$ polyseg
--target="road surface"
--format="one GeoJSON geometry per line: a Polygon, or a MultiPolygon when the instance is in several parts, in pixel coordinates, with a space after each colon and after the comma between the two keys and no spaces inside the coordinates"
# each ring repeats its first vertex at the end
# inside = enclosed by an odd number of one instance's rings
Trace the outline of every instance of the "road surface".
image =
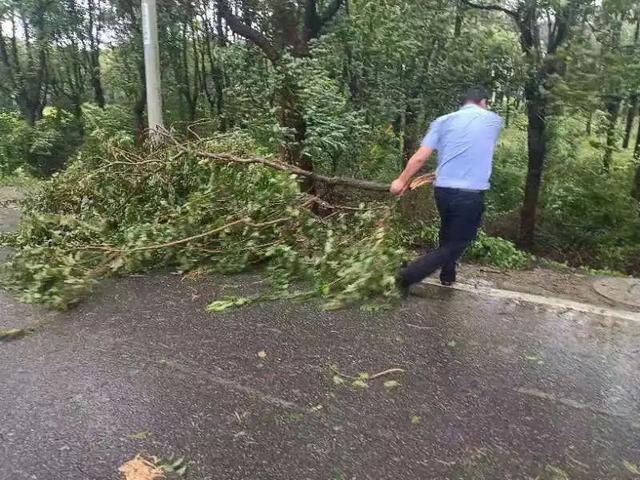
{"type": "Polygon", "coordinates": [[[0,327],[36,327],[33,335],[0,344],[0,480],[98,480],[119,478],[118,467],[137,454],[184,457],[190,466],[185,478],[195,480],[500,479],[640,479],[640,322],[469,292],[434,288],[389,311],[369,312],[355,309],[325,313],[317,303],[272,302],[217,314],[205,312],[206,303],[230,294],[249,294],[262,288],[259,276],[187,279],[169,273],[104,282],[89,299],[70,312],[55,314],[20,304],[0,292],[0,327]],[[390,369],[405,370],[353,385],[353,378],[366,371],[370,376],[390,369]]]}

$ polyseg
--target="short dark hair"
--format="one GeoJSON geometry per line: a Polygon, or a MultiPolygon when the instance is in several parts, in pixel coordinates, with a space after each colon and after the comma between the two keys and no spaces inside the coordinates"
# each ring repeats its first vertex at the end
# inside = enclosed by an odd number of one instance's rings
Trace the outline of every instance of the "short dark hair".
{"type": "Polygon", "coordinates": [[[479,104],[483,100],[489,100],[489,94],[488,90],[481,86],[475,86],[468,89],[465,94],[463,98],[463,103],[472,103],[479,104]]]}

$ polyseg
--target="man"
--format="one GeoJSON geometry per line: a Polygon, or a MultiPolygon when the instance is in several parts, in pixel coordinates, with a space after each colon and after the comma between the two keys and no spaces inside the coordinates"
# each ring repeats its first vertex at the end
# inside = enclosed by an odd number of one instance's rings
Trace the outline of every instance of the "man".
{"type": "Polygon", "coordinates": [[[456,264],[466,248],[474,241],[481,223],[484,207],[484,192],[489,189],[495,148],[504,122],[500,116],[488,110],[488,95],[484,89],[475,86],[467,92],[461,109],[453,113],[437,118],[432,124],[421,146],[409,161],[404,171],[392,184],[390,190],[395,196],[402,196],[407,189],[413,176],[418,172],[436,150],[438,161],[434,191],[436,203],[441,219],[439,248],[408,265],[398,274],[398,287],[405,296],[410,286],[421,281],[440,268],[440,280],[443,285],[450,286],[456,281],[456,264]]]}

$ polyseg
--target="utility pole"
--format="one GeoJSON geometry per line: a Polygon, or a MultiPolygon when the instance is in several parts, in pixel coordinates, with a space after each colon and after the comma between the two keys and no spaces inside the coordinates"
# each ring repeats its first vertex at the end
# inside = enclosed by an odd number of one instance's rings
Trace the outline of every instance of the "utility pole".
{"type": "Polygon", "coordinates": [[[158,40],[157,17],[156,0],[141,0],[143,31],[146,89],[148,120],[148,125],[150,133],[150,137],[153,142],[160,142],[164,128],[162,114],[162,104],[158,40]]]}

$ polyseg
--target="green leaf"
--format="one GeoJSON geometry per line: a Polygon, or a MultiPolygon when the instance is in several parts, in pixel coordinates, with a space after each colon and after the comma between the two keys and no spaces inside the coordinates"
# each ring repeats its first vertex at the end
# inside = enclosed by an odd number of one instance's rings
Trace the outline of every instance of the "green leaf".
{"type": "Polygon", "coordinates": [[[358,388],[364,389],[369,388],[369,386],[365,381],[361,380],[356,380],[352,382],[352,386],[358,388]]]}
{"type": "Polygon", "coordinates": [[[36,330],[32,329],[18,329],[12,328],[10,329],[0,329],[0,341],[10,341],[19,339],[32,333],[36,330]]]}
{"type": "Polygon", "coordinates": [[[623,463],[624,467],[630,472],[635,475],[640,475],[640,469],[637,465],[633,464],[626,460],[623,463]]]}
{"type": "Polygon", "coordinates": [[[346,382],[345,381],[341,376],[336,374],[332,378],[334,384],[337,385],[342,385],[346,382]]]}
{"type": "Polygon", "coordinates": [[[207,308],[208,311],[213,312],[221,312],[226,310],[230,308],[235,308],[246,305],[251,303],[252,299],[244,297],[238,297],[234,298],[230,298],[225,300],[215,301],[210,304],[207,308]]]}

